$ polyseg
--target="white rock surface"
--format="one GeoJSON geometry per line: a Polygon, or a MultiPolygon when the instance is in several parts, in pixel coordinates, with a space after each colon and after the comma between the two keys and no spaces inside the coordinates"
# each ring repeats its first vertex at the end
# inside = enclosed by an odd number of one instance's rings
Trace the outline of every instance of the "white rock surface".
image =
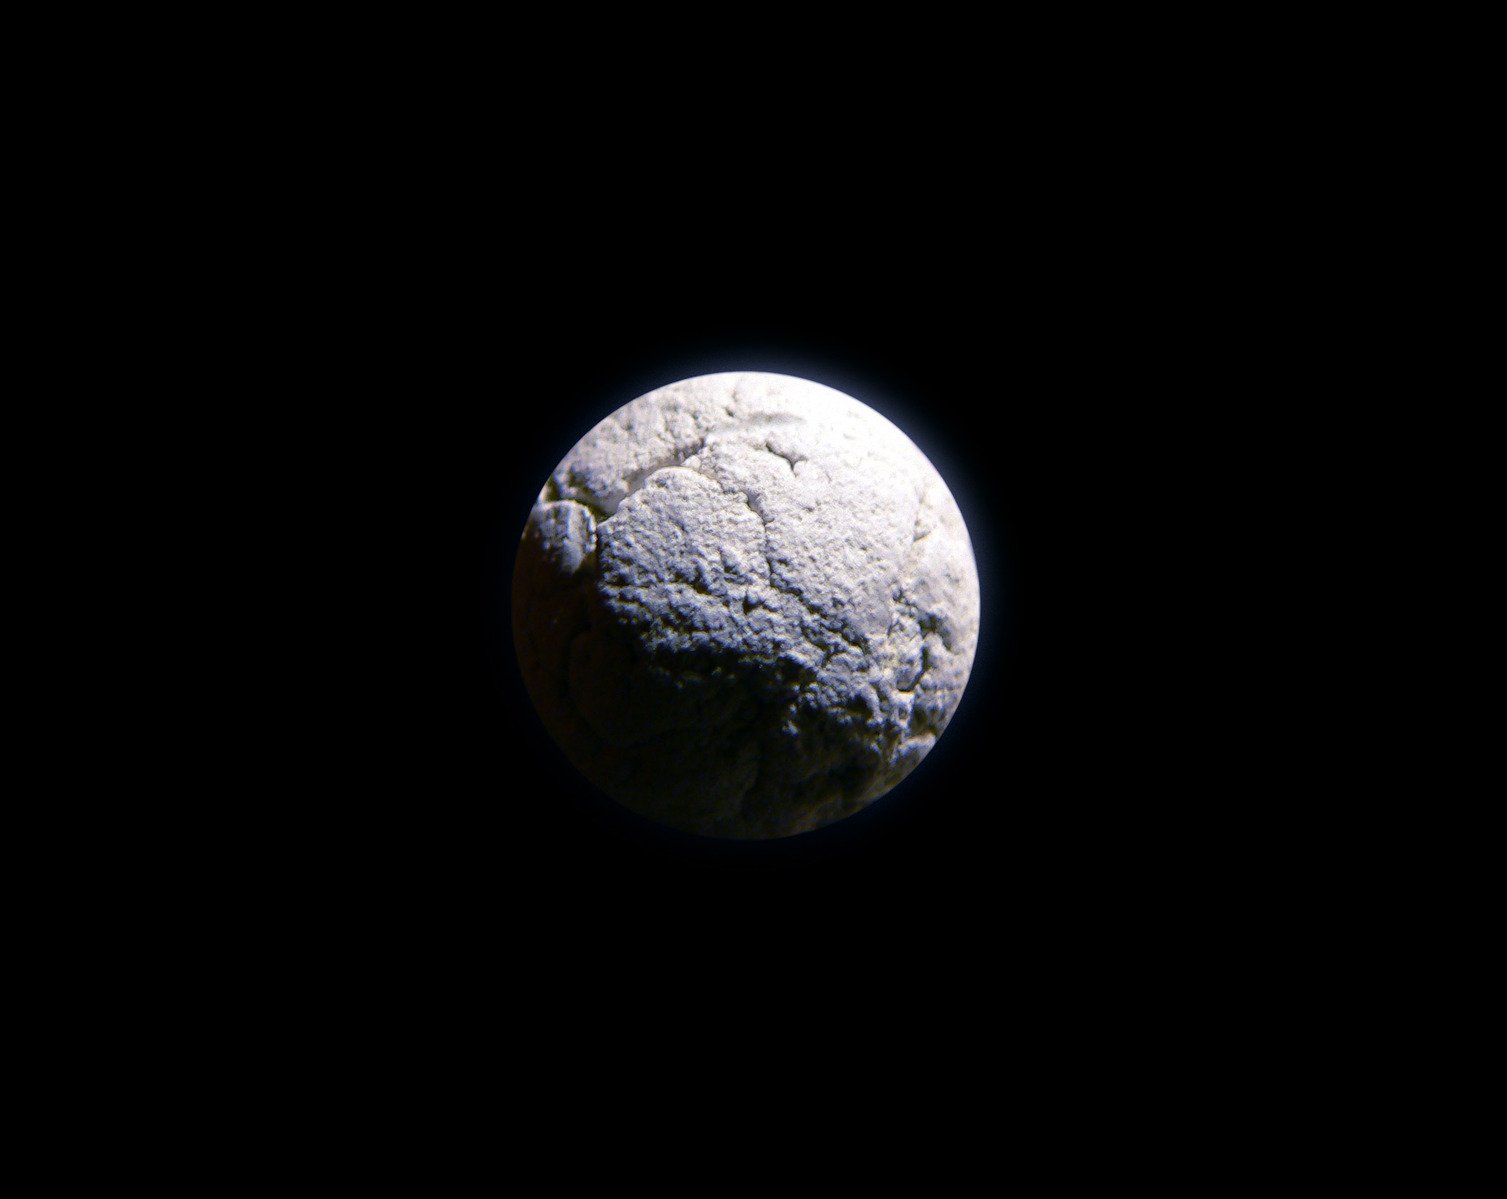
{"type": "Polygon", "coordinates": [[[892,788],[925,756],[947,724],[965,688],[977,641],[980,591],[964,520],[941,477],[909,439],[875,411],[831,388],[789,376],[734,372],[689,379],[651,392],[617,410],[577,443],[544,486],[524,530],[514,574],[514,637],[524,680],[549,732],[589,778],[626,806],[661,823],[703,835],[746,840],[794,835],[848,816],[892,788]]]}

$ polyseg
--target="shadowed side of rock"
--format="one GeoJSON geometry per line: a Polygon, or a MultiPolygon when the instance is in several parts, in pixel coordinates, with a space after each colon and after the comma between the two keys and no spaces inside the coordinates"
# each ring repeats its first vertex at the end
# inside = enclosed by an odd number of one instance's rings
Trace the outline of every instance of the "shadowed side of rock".
{"type": "Polygon", "coordinates": [[[893,786],[914,763],[871,734],[873,715],[860,701],[833,712],[824,702],[812,671],[788,660],[757,660],[739,653],[648,646],[608,603],[596,577],[594,556],[561,555],[556,541],[532,519],[519,548],[514,574],[514,633],[524,680],[546,728],[574,765],[609,796],[650,820],[692,833],[731,839],[762,839],[806,832],[850,815],[893,786]]]}

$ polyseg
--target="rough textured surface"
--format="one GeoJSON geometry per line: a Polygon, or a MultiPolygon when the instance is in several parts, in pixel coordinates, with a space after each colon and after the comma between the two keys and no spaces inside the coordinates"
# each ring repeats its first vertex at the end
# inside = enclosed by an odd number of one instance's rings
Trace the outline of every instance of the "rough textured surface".
{"type": "Polygon", "coordinates": [[[910,441],[882,416],[847,396],[809,381],[772,374],[720,374],[687,380],[653,391],[611,414],[571,449],[542,490],[523,534],[514,574],[514,635],[523,677],[550,734],[590,779],[629,808],[661,823],[713,837],[768,838],[798,834],[847,816],[890,789],[924,757],[946,725],[964,690],[976,646],[979,610],[977,573],[964,522],[942,479],[910,441]]]}

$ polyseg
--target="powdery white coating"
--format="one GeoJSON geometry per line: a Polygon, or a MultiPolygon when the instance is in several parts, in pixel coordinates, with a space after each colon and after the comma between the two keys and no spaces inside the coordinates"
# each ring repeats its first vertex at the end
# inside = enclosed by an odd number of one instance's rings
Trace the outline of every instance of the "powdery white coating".
{"type": "Polygon", "coordinates": [[[613,413],[578,442],[546,483],[524,529],[514,576],[514,635],[523,677],[549,732],[590,779],[629,808],[663,824],[715,837],[754,839],[794,835],[842,819],[888,791],[919,763],[944,729],[964,690],[977,644],[979,583],[964,520],[942,479],[913,443],[881,415],[832,388],[781,374],[731,373],[692,378],[648,393],[613,413]]]}

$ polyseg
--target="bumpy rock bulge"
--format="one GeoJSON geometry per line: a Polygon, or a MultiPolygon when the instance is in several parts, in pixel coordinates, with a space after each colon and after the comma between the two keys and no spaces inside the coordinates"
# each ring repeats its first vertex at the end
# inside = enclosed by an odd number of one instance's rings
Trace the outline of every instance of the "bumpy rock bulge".
{"type": "Polygon", "coordinates": [[[794,835],[842,819],[888,791],[919,763],[944,729],[963,693],[976,648],[979,614],[978,575],[964,522],[943,480],[911,441],[875,411],[828,387],[787,376],[747,373],[697,377],[656,390],[617,410],[580,440],[545,484],[527,522],[514,569],[514,639],[525,684],[549,732],[588,778],[627,807],[661,824],[717,838],[758,839],[794,835]]]}

